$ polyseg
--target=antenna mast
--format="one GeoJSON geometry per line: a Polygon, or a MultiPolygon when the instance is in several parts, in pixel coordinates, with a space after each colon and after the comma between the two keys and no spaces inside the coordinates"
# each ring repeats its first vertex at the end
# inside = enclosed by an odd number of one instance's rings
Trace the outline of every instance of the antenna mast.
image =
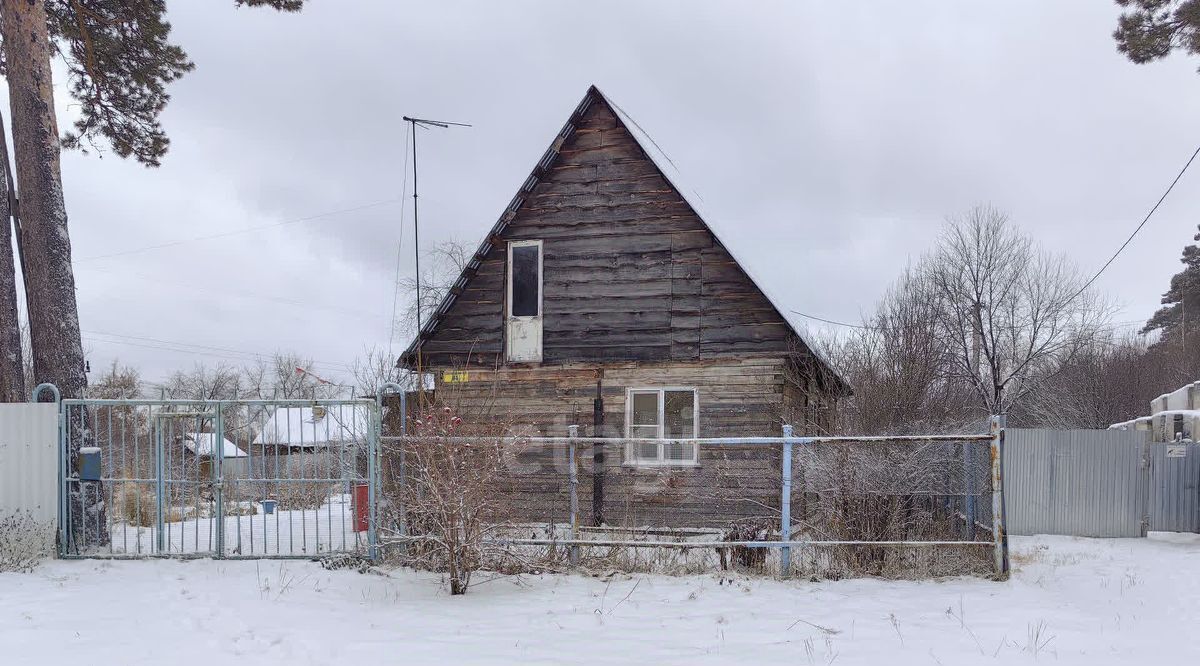
{"type": "Polygon", "coordinates": [[[471,127],[471,125],[463,123],[425,119],[403,116],[403,120],[411,124],[412,128],[413,191],[414,259],[416,278],[416,315],[417,333],[416,364],[418,379],[421,383],[419,390],[423,389],[424,383],[421,377],[422,366],[421,359],[422,311],[421,288],[421,276],[419,260],[418,188],[417,175],[417,128],[428,129],[432,127],[447,128],[451,126],[464,127],[471,127]]]}

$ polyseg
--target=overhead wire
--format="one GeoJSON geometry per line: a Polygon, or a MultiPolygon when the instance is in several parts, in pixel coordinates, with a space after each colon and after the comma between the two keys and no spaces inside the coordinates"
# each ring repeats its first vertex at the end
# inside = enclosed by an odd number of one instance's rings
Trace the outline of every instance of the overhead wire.
{"type": "MultiPolygon", "coordinates": [[[[269,360],[276,355],[219,346],[196,344],[160,338],[130,335],[101,331],[86,330],[82,332],[89,336],[103,336],[117,339],[111,340],[87,338],[92,341],[143,347],[185,353],[221,357],[233,360],[269,360]]],[[[330,361],[312,360],[312,364],[340,370],[352,371],[351,365],[330,361]]]]}
{"type": "MultiPolygon", "coordinates": [[[[1107,269],[1128,246],[1144,227],[1177,185],[1200,153],[1200,145],[1195,150],[1153,206],[1120,246],[1096,272],[1070,297],[1063,302],[1061,308],[1072,302],[1087,290],[1107,269]]],[[[834,325],[865,330],[877,330],[876,327],[846,323],[797,311],[791,310],[794,314],[810,319],[834,325]]],[[[1144,320],[1133,320],[1125,322],[1117,322],[1113,325],[1120,325],[1136,323],[1144,320]]]]}
{"type": "Polygon", "coordinates": [[[336,210],[270,224],[259,225],[236,230],[192,237],[104,254],[85,257],[75,259],[73,263],[78,263],[125,256],[149,251],[174,247],[193,242],[204,241],[225,238],[263,230],[296,224],[352,212],[359,211],[400,202],[402,200],[393,198],[344,209],[336,210]]]}
{"type": "Polygon", "coordinates": [[[1119,248],[1089,280],[1070,298],[1065,302],[1069,303],[1086,291],[1126,248],[1151,218],[1184,175],[1200,153],[1200,145],[1196,149],[1151,209],[1119,248]]]}
{"type": "MultiPolygon", "coordinates": [[[[397,321],[400,286],[400,277],[402,265],[402,255],[406,206],[401,206],[399,230],[398,235],[393,288],[393,299],[391,320],[388,332],[388,354],[389,358],[393,357],[397,321]]],[[[409,149],[414,123],[409,123],[405,135],[404,161],[401,198],[403,202],[407,197],[407,191],[409,156],[409,149]]]]}

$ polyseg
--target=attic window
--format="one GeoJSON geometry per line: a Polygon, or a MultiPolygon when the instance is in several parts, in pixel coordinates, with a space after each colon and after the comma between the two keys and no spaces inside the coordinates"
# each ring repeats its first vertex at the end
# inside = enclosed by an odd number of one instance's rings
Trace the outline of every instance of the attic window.
{"type": "Polygon", "coordinates": [[[539,362],[542,358],[542,272],[543,264],[541,240],[510,241],[508,248],[506,348],[507,360],[513,362],[539,362]]]}
{"type": "Polygon", "coordinates": [[[688,465],[697,463],[697,447],[695,442],[689,441],[698,437],[698,392],[693,388],[671,387],[667,388],[640,388],[628,390],[626,405],[626,434],[629,438],[659,440],[651,442],[646,441],[628,444],[625,453],[626,463],[636,465],[688,465]]]}
{"type": "Polygon", "coordinates": [[[539,267],[540,246],[536,245],[513,245],[512,250],[512,316],[524,316],[535,317],[539,315],[539,294],[540,290],[539,267]]]}

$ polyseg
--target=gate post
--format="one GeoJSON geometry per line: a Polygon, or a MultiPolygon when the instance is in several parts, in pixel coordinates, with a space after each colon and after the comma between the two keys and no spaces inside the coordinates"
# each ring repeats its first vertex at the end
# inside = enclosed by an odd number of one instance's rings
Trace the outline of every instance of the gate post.
{"type": "MultiPolygon", "coordinates": [[[[375,511],[378,476],[377,465],[377,448],[376,443],[382,431],[381,405],[382,401],[382,391],[372,409],[367,440],[367,472],[368,486],[367,531],[368,558],[373,561],[377,559],[376,528],[375,511]]],[[[354,514],[354,520],[358,521],[358,510],[354,514]]],[[[352,490],[357,500],[357,491],[352,490]]]]}
{"type": "MultiPolygon", "coordinates": [[[[791,497],[792,475],[792,448],[793,426],[784,424],[783,431],[781,485],[781,542],[791,542],[791,497]]],[[[787,577],[790,572],[791,547],[785,544],[781,549],[781,558],[780,573],[781,577],[787,577]]]]}
{"type": "MultiPolygon", "coordinates": [[[[225,520],[223,505],[224,440],[223,403],[217,403],[214,429],[213,446],[216,451],[216,464],[211,472],[212,477],[214,502],[216,506],[216,542],[214,558],[224,558],[225,520]]],[[[264,526],[266,519],[264,515],[264,526]]]]}
{"type": "Polygon", "coordinates": [[[572,543],[569,550],[570,565],[577,566],[579,562],[578,527],[578,498],[577,493],[578,477],[576,463],[576,439],[578,435],[578,425],[572,425],[568,427],[569,451],[568,461],[570,504],[570,531],[572,543]]]}
{"type": "Polygon", "coordinates": [[[163,443],[162,420],[155,418],[150,421],[155,433],[155,478],[156,516],[156,554],[161,554],[166,550],[164,530],[165,523],[164,506],[165,481],[164,448],[163,443]]]}
{"type": "Polygon", "coordinates": [[[990,432],[992,436],[990,447],[992,486],[992,512],[993,560],[995,573],[1001,576],[1006,575],[1009,570],[1008,548],[1003,491],[1003,447],[1005,431],[1003,415],[997,415],[990,418],[990,432]]]}

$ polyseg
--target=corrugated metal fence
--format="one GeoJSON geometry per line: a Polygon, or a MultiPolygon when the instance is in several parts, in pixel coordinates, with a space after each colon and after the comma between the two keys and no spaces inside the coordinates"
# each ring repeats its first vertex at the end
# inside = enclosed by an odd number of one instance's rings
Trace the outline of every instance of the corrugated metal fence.
{"type": "Polygon", "coordinates": [[[1143,537],[1147,530],[1200,532],[1200,444],[1150,443],[1148,431],[1124,430],[1079,430],[1008,429],[1004,457],[1004,493],[1009,533],[1014,535],[1055,534],[1091,537],[1143,537]]]}
{"type": "Polygon", "coordinates": [[[15,513],[25,514],[36,523],[46,527],[44,548],[48,551],[53,547],[53,529],[58,519],[58,406],[52,403],[0,403],[0,519],[15,513]]]}
{"type": "Polygon", "coordinates": [[[1143,431],[1094,430],[1009,429],[1004,456],[1006,509],[1009,533],[1018,535],[1051,534],[1098,537],[1137,537],[1143,534],[1142,521],[1146,513],[1146,476],[1143,464],[1147,433],[1143,431]]]}
{"type": "Polygon", "coordinates": [[[1150,529],[1157,531],[1200,532],[1200,443],[1169,443],[1155,442],[1150,445],[1150,491],[1149,495],[1150,529]]]}

